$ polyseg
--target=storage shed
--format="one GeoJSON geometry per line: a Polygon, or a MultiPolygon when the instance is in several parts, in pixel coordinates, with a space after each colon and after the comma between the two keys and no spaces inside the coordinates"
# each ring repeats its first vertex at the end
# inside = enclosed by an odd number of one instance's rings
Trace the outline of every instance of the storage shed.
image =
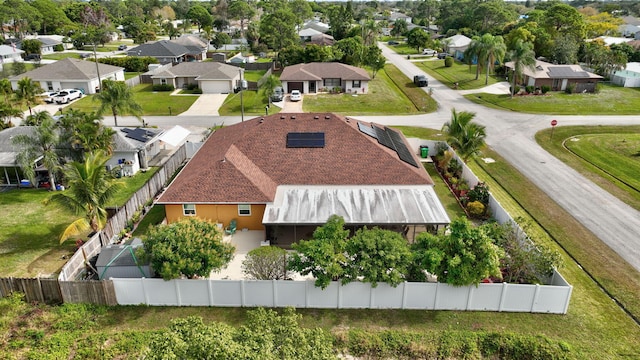
{"type": "Polygon", "coordinates": [[[120,278],[132,278],[153,277],[154,273],[148,262],[143,262],[136,254],[137,249],[143,248],[142,242],[139,238],[135,238],[130,244],[114,245],[108,245],[102,248],[96,263],[96,268],[98,272],[99,279],[120,278]]]}

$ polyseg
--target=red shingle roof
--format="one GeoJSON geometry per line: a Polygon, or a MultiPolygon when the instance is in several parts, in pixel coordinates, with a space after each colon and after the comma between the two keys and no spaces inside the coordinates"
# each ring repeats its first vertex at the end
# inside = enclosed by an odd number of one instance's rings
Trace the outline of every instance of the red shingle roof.
{"type": "Polygon", "coordinates": [[[327,78],[339,78],[343,80],[371,80],[366,70],[356,67],[340,63],[330,62],[313,62],[315,63],[299,64],[285,67],[280,77],[280,81],[308,81],[319,80],[327,78]]]}
{"type": "Polygon", "coordinates": [[[211,135],[202,147],[171,184],[159,200],[160,203],[265,203],[272,202],[278,185],[417,185],[434,184],[423,167],[417,168],[400,160],[396,152],[378,144],[377,140],[364,134],[358,130],[356,121],[332,114],[299,113],[295,114],[278,114],[254,119],[220,129],[211,135]],[[289,132],[325,132],[325,148],[286,148],[286,139],[289,132]]]}

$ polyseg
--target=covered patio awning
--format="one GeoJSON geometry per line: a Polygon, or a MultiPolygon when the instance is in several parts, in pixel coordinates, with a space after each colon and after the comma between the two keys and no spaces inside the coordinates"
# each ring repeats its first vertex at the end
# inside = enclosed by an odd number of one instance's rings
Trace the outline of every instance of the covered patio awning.
{"type": "Polygon", "coordinates": [[[266,206],[262,222],[266,225],[311,225],[324,224],[332,214],[341,215],[347,224],[362,225],[411,224],[427,224],[442,225],[450,222],[445,210],[436,195],[431,185],[379,185],[357,186],[304,186],[282,185],[277,188],[276,195],[273,203],[266,206]]]}
{"type": "Polygon", "coordinates": [[[179,145],[190,135],[190,131],[178,125],[177,125],[162,134],[158,139],[174,147],[179,145]]]}

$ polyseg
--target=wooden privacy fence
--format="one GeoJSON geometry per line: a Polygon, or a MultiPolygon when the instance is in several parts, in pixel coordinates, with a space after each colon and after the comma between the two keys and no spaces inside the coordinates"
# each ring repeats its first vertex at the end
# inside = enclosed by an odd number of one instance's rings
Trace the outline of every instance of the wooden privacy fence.
{"type": "Polygon", "coordinates": [[[54,303],[88,303],[102,305],[117,305],[116,296],[113,283],[109,280],[95,281],[62,281],[52,278],[11,278],[0,278],[0,297],[5,297],[14,292],[19,292],[24,293],[26,302],[54,303]]]}

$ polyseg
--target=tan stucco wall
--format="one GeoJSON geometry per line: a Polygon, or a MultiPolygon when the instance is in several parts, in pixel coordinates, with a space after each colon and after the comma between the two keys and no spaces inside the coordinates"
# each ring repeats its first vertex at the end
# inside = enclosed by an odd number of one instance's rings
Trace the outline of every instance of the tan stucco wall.
{"type": "MultiPolygon", "coordinates": [[[[251,216],[238,216],[238,206],[234,204],[232,205],[204,205],[196,204],[196,217],[214,222],[222,223],[226,228],[232,219],[237,219],[237,230],[247,228],[250,230],[265,230],[262,224],[262,220],[266,205],[262,204],[251,204],[251,216]]],[[[184,216],[182,205],[165,205],[166,218],[168,223],[176,221],[184,216]]]]}

